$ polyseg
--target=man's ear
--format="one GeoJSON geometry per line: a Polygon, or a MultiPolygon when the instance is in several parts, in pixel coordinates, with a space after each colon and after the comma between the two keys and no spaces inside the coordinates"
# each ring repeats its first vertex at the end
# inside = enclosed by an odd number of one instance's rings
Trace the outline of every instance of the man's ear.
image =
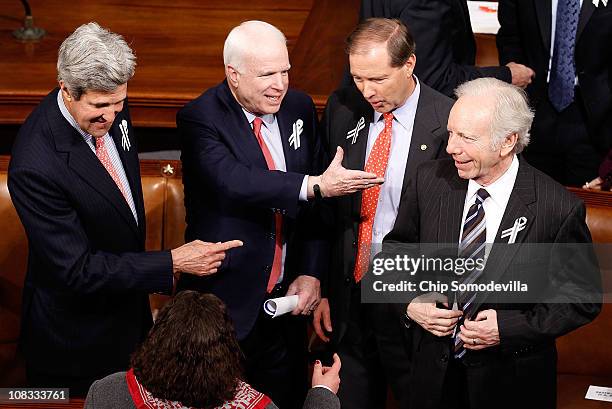
{"type": "Polygon", "coordinates": [[[69,92],[64,81],[62,80],[59,81],[59,86],[63,96],[65,100],[71,101],[72,99],[72,97],[69,92]]]}
{"type": "Polygon", "coordinates": [[[501,148],[501,152],[502,156],[505,156],[511,153],[516,145],[518,141],[518,133],[515,132],[505,137],[504,141],[502,144],[501,148]]]}
{"type": "Polygon", "coordinates": [[[405,64],[409,76],[411,76],[413,73],[414,69],[416,65],[416,55],[414,54],[412,54],[408,59],[405,64]]]}
{"type": "Polygon", "coordinates": [[[238,86],[238,80],[239,72],[232,66],[227,64],[226,69],[226,76],[228,80],[230,83],[234,88],[238,86]]]}

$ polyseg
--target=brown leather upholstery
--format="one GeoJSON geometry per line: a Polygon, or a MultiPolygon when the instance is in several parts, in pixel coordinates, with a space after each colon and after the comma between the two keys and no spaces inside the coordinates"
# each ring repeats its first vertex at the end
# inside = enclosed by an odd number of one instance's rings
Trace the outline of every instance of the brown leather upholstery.
{"type": "MultiPolygon", "coordinates": [[[[604,298],[604,304],[600,315],[591,323],[557,339],[558,357],[558,409],[599,408],[610,407],[610,403],[583,399],[589,385],[612,387],[612,306],[610,298],[611,294],[604,298]]],[[[593,240],[597,244],[602,243],[612,243],[612,193],[588,191],[580,189],[569,189],[584,200],[587,207],[587,221],[593,240]]],[[[602,273],[604,291],[610,291],[611,285],[612,270],[610,250],[612,246],[609,244],[605,246],[596,246],[597,253],[602,273]]]]}

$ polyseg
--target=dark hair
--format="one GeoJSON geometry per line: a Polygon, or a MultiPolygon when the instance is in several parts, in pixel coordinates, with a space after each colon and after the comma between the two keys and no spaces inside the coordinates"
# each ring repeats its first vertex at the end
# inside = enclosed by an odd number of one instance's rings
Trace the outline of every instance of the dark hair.
{"type": "Polygon", "coordinates": [[[233,399],[241,376],[240,351],[229,316],[222,301],[212,294],[205,294],[194,291],[183,291],[174,297],[160,312],[156,321],[147,338],[132,356],[131,363],[138,381],[157,398],[178,401],[187,407],[213,408],[233,399]]]}
{"type": "Polygon", "coordinates": [[[375,44],[386,43],[388,53],[390,57],[390,63],[392,67],[398,67],[404,65],[411,55],[415,53],[416,47],[415,42],[408,28],[399,19],[373,18],[369,18],[359,24],[347,38],[345,50],[347,54],[356,54],[365,53],[368,49],[367,45],[375,44]]]}

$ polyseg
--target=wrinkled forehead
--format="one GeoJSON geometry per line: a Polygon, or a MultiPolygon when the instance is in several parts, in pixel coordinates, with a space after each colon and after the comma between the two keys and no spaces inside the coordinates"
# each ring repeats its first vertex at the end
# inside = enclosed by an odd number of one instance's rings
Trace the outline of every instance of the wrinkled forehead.
{"type": "Polygon", "coordinates": [[[286,45],[283,43],[277,41],[273,43],[262,44],[251,47],[243,54],[243,61],[246,68],[250,71],[255,73],[272,71],[273,72],[289,70],[290,66],[288,51],[286,45]]]}

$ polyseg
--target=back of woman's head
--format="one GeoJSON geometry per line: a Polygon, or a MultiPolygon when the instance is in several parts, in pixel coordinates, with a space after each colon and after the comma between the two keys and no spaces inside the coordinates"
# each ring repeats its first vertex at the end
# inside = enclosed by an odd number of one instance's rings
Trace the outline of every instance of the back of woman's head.
{"type": "Polygon", "coordinates": [[[134,372],[140,383],[157,398],[178,401],[187,406],[202,408],[213,408],[234,397],[241,373],[240,362],[240,351],[229,316],[223,303],[216,296],[192,291],[184,291],[175,296],[160,312],[156,321],[147,338],[134,354],[131,361],[134,372]]]}

